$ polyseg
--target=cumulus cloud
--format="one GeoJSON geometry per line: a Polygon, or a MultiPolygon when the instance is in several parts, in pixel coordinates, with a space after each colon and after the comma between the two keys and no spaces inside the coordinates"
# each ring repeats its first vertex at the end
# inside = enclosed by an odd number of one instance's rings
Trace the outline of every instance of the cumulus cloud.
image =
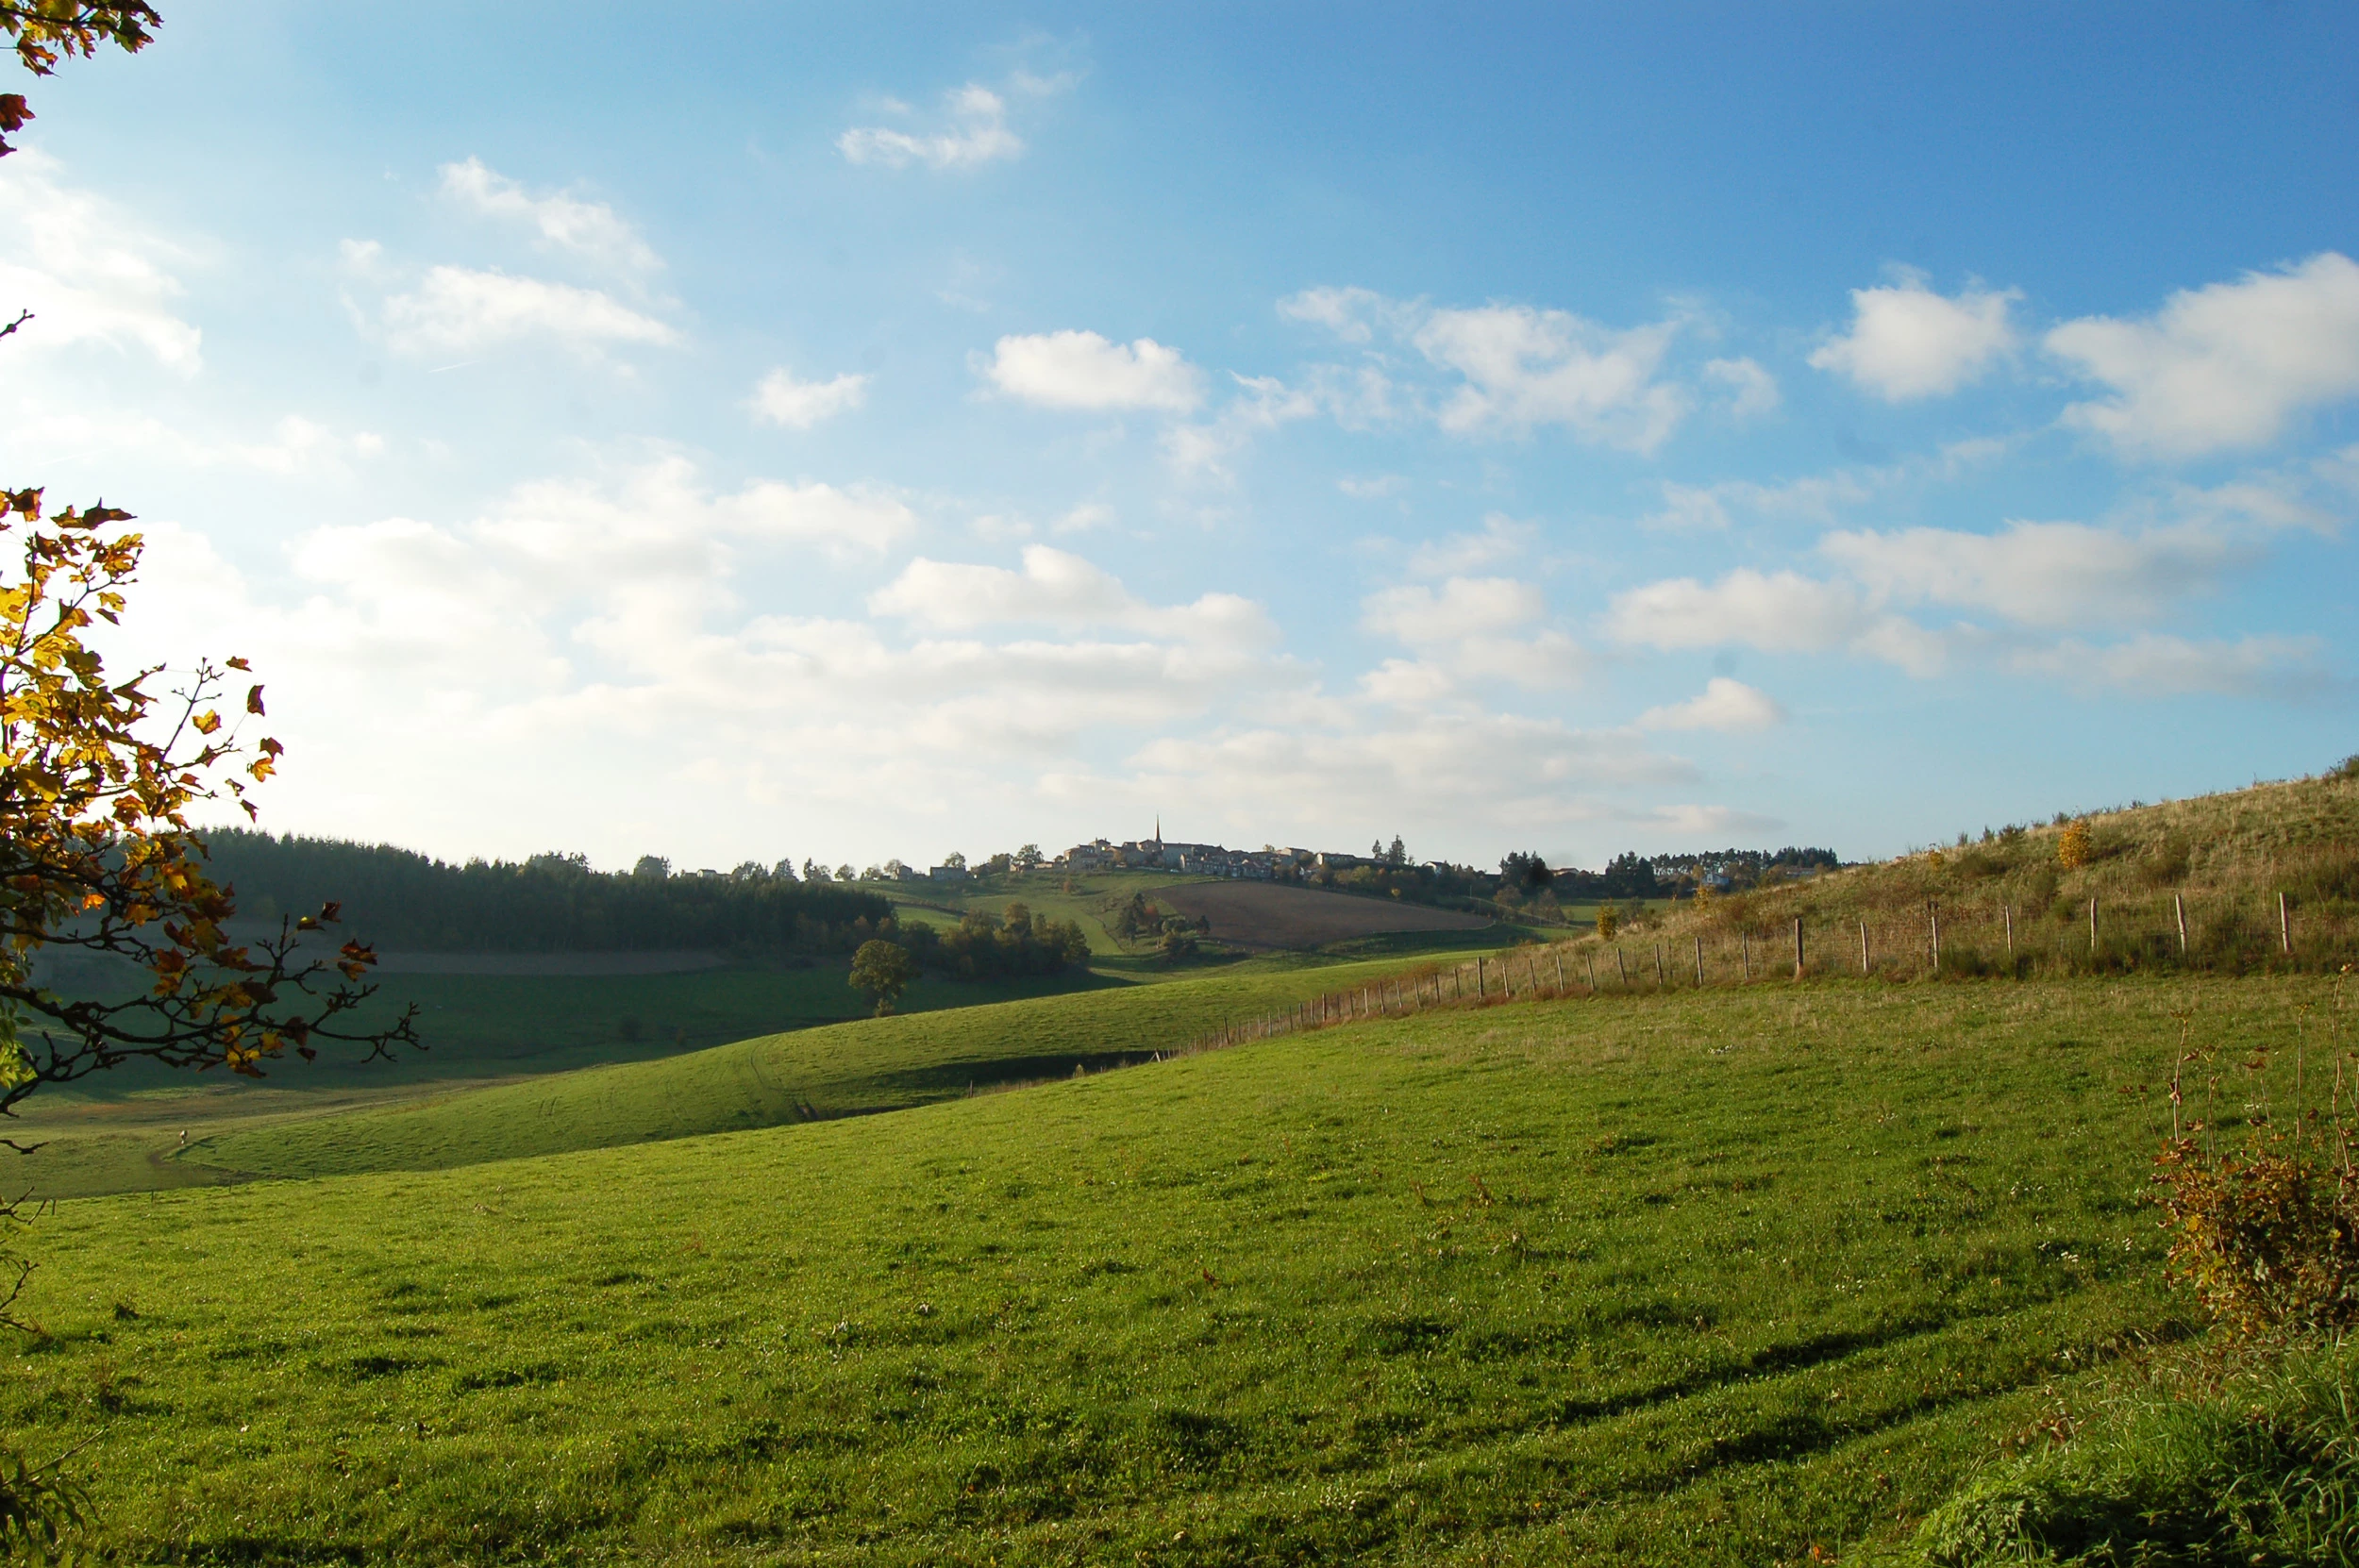
{"type": "Polygon", "coordinates": [[[1357,715],[1330,724],[1237,726],[1210,735],[1160,737],[1132,754],[1136,791],[1143,798],[1215,800],[1239,822],[1277,826],[1280,842],[1304,842],[1336,820],[1479,821],[1504,834],[1629,820],[1631,790],[1692,783],[1697,771],[1683,759],[1655,753],[1630,730],[1584,731],[1554,719],[1412,705],[1390,709],[1374,723],[1357,715]]]}
{"type": "MultiPolygon", "coordinates": [[[[1459,434],[1525,434],[1543,426],[1563,426],[1583,441],[1650,454],[1672,433],[1696,403],[1694,390],[1665,371],[1666,354],[1683,324],[1681,317],[1623,330],[1611,328],[1564,310],[1512,305],[1437,309],[1422,301],[1395,301],[1364,288],[1322,286],[1302,291],[1278,302],[1281,316],[1324,327],[1347,344],[1372,344],[1380,334],[1405,343],[1450,379],[1419,407],[1446,429],[1459,434]]],[[[1748,417],[1775,406],[1775,380],[1750,359],[1714,360],[1706,377],[1728,391],[1732,409],[1748,417]]],[[[1397,417],[1392,377],[1371,363],[1361,368],[1367,386],[1359,398],[1335,409],[1368,420],[1397,417]]]]}
{"type": "Polygon", "coordinates": [[[2288,699],[2312,695],[2337,684],[2325,664],[2323,644],[2316,637],[2253,636],[2194,640],[2172,635],[2144,633],[2116,644],[2093,647],[2078,639],[2017,656],[2016,667],[2082,685],[2095,682],[2133,695],[2171,696],[2201,694],[2235,697],[2288,699]]]}
{"type": "Polygon", "coordinates": [[[1512,628],[1545,615],[1546,602],[1536,586],[1516,579],[1452,577],[1436,589],[1422,585],[1408,585],[1380,591],[1364,599],[1362,624],[1367,629],[1414,645],[1441,643],[1512,628]]]}
{"type": "Polygon", "coordinates": [[[1276,309],[1282,317],[1324,326],[1347,342],[1368,343],[1374,335],[1371,318],[1394,313],[1395,308],[1375,292],[1357,287],[1315,287],[1280,300],[1276,309]]]}
{"type": "Polygon", "coordinates": [[[2130,532],[2081,524],[2016,521],[1994,535],[1932,528],[1832,533],[1822,539],[1819,548],[1882,600],[1989,610],[2016,623],[2060,629],[2098,623],[2139,622],[2213,586],[2224,570],[2253,559],[2254,549],[2204,524],[2190,524],[2130,532]]]}
{"type": "Polygon", "coordinates": [[[1729,414],[1740,423],[1772,413],[1781,406],[1782,398],[1776,379],[1768,371],[1749,358],[1726,358],[1708,360],[1701,369],[1704,379],[1724,389],[1729,414]]]}
{"type": "Polygon", "coordinates": [[[2065,323],[2048,332],[2044,347],[2084,378],[2111,388],[2111,397],[2073,404],[2064,422],[2104,438],[2127,454],[2177,459],[2270,443],[2305,409],[2359,394],[2359,264],[2330,251],[2283,269],[2173,294],[2154,317],[2134,322],[2097,316],[2065,323]]]}
{"type": "Polygon", "coordinates": [[[1367,631],[1397,640],[1418,653],[1418,667],[1391,660],[1364,683],[1364,690],[1391,700],[1425,700],[1459,680],[1502,681],[1529,690],[1556,689],[1575,684],[1586,670],[1587,658],[1571,638],[1553,628],[1520,637],[1518,630],[1546,616],[1548,605],[1536,586],[1516,579],[1451,577],[1437,587],[1414,583],[1379,591],[1363,600],[1362,626],[1367,631]]]}
{"type": "Polygon", "coordinates": [[[486,216],[530,227],[543,248],[572,254],[611,270],[635,273],[652,272],[663,264],[632,225],[605,203],[590,202],[559,192],[534,196],[514,180],[502,176],[473,157],[461,162],[447,163],[440,169],[441,190],[446,199],[486,216]]]}
{"type": "Polygon", "coordinates": [[[1144,409],[1183,414],[1194,411],[1204,396],[1202,374],[1176,350],[1143,337],[1127,345],[1113,342],[1095,331],[1063,330],[1045,334],[1006,336],[999,339],[982,374],[1001,392],[1042,407],[1091,410],[1144,409]]]}
{"type": "Polygon", "coordinates": [[[1185,606],[1157,607],[1135,598],[1115,577],[1079,556],[1036,543],[1022,551],[1023,570],[917,559],[891,583],[868,598],[872,612],[898,617],[941,631],[970,631],[986,626],[1036,623],[1070,629],[1111,627],[1158,637],[1256,650],[1275,642],[1277,630],[1261,606],[1235,594],[1209,593],[1185,606]]]}
{"type": "Polygon", "coordinates": [[[1703,692],[1686,702],[1649,709],[1636,721],[1640,728],[1692,730],[1702,729],[1728,732],[1762,730],[1785,721],[1785,710],[1766,693],[1729,677],[1713,677],[1703,692]]]}
{"type": "Polygon", "coordinates": [[[1458,575],[1507,561],[1521,561],[1530,566],[1540,541],[1536,525],[1495,512],[1486,515],[1480,531],[1456,533],[1417,546],[1409,557],[1408,571],[1418,576],[1458,575]]]}
{"type": "Polygon", "coordinates": [[[1251,377],[1230,374],[1236,392],[1215,416],[1202,423],[1174,425],[1163,434],[1163,448],[1173,467],[1180,475],[1226,479],[1230,477],[1229,460],[1260,435],[1318,412],[1323,401],[1313,390],[1290,386],[1274,377],[1251,377]]]}
{"type": "Polygon", "coordinates": [[[38,323],[9,341],[10,353],[43,354],[80,342],[141,353],[177,375],[193,376],[201,368],[201,332],[176,312],[183,289],[172,270],[192,259],[185,250],[141,226],[112,204],[64,184],[59,163],[36,149],[25,148],[0,161],[0,295],[11,316],[20,309],[32,310],[38,323]]]}
{"type": "Polygon", "coordinates": [[[1615,595],[1605,618],[1606,633],[1616,641],[1668,650],[1742,643],[1771,651],[1816,651],[1838,646],[1857,636],[1869,622],[1860,592],[1849,586],[1809,578],[1788,570],[1769,574],[1740,567],[1711,585],[1687,577],[1651,583],[1615,595]]]}
{"type": "Polygon", "coordinates": [[[1980,376],[2016,344],[2008,309],[2021,294],[2016,291],[1995,292],[1970,286],[1952,298],[1932,291],[1920,275],[1905,272],[1894,285],[1851,291],[1854,316],[1849,331],[1827,342],[1809,358],[1813,367],[1842,375],[1882,398],[1895,403],[1949,393],[1980,376]]]}
{"type": "Polygon", "coordinates": [[[397,351],[415,354],[473,353],[512,342],[539,339],[589,354],[610,345],[668,346],[679,341],[677,331],[660,321],[632,309],[602,292],[489,270],[476,270],[445,265],[430,268],[415,291],[388,298],[383,308],[387,342],[397,351]]]}
{"type": "Polygon", "coordinates": [[[835,141],[840,153],[849,163],[901,168],[916,163],[942,170],[968,169],[1020,156],[1026,144],[1006,124],[1006,103],[995,92],[973,82],[945,94],[944,128],[929,132],[914,132],[888,126],[850,127],[835,141]]]}
{"type": "Polygon", "coordinates": [[[861,406],[864,399],[868,378],[865,375],[840,374],[827,381],[799,382],[786,367],[772,370],[757,387],[749,405],[757,419],[790,429],[807,429],[824,420],[861,406]]]}
{"type": "Polygon", "coordinates": [[[1648,454],[1661,444],[1686,414],[1690,400],[1683,388],[1657,378],[1665,351],[1678,327],[1673,321],[1615,332],[1564,311],[1496,306],[1466,309],[1438,309],[1429,314],[1411,341],[1428,359],[1459,374],[1464,380],[1440,408],[1442,427],[1463,433],[1492,429],[1525,431],[1541,425],[1565,425],[1583,439],[1648,454]]]}

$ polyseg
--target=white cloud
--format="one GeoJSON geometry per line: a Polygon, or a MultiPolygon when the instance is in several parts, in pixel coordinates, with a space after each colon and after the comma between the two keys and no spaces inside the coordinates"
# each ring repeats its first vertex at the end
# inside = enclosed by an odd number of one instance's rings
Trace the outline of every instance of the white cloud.
{"type": "Polygon", "coordinates": [[[1639,520],[1642,526],[1668,531],[1724,530],[1731,526],[1732,509],[1770,517],[1829,522],[1841,509],[1865,502],[1895,476],[1887,472],[1864,475],[1839,471],[1774,484],[1745,480],[1724,481],[1708,486],[1694,486],[1668,480],[1661,482],[1662,509],[1639,520]]]}
{"type": "Polygon", "coordinates": [[[1411,339],[1429,360],[1456,372],[1464,381],[1443,404],[1438,418],[1443,428],[1463,434],[1490,429],[1525,431],[1541,425],[1563,425],[1588,441],[1650,454],[1687,413],[1691,398],[1681,386],[1656,378],[1679,324],[1674,321],[1615,332],[1562,310],[1494,306],[1431,311],[1411,339]]]}
{"type": "Polygon", "coordinates": [[[1619,642],[1672,650],[1742,643],[1771,651],[1815,651],[1842,645],[1863,632],[1869,621],[1858,592],[1845,585],[1807,578],[1788,570],[1765,574],[1741,567],[1708,586],[1691,577],[1661,581],[1617,594],[1612,601],[1604,623],[1609,636],[1619,642]]]}
{"type": "Polygon", "coordinates": [[[1249,377],[1231,374],[1237,392],[1213,419],[1201,424],[1176,424],[1163,434],[1164,450],[1174,469],[1180,474],[1227,480],[1230,475],[1227,461],[1257,436],[1320,411],[1320,399],[1315,392],[1290,387],[1274,377],[1249,377]]]}
{"type": "Polygon", "coordinates": [[[1395,308],[1374,292],[1360,287],[1318,287],[1305,290],[1279,301],[1277,308],[1282,317],[1325,326],[1347,343],[1368,343],[1374,334],[1369,318],[1393,313],[1395,308]]]}
{"type": "Polygon", "coordinates": [[[2273,442],[2299,411],[2359,393],[2359,263],[2329,251],[2275,273],[2247,273],[2241,279],[2174,293],[2155,316],[2139,322],[2096,317],[2067,322],[2048,332],[2047,351],[2114,392],[2109,399],[2073,404],[2064,422],[2104,437],[2129,455],[2179,459],[2273,442]]]}
{"type": "Polygon", "coordinates": [[[1005,336],[998,340],[983,375],[1002,392],[1043,407],[1088,410],[1147,409],[1184,414],[1197,407],[1203,398],[1202,375],[1177,351],[1144,337],[1127,345],[1114,343],[1094,331],[1064,330],[1044,334],[1005,336]]]}
{"type": "Polygon", "coordinates": [[[2018,669],[2048,675],[2073,685],[2101,684],[2133,695],[2169,696],[2196,694],[2287,699],[2314,694],[2336,683],[2324,663],[2324,645],[2316,637],[2250,636],[2234,639],[2191,640],[2170,635],[2145,633],[2120,643],[2093,647],[2078,640],[2022,654],[2015,660],[2018,669]]]}
{"type": "Polygon", "coordinates": [[[1378,591],[1363,600],[1362,626],[1370,632],[1396,639],[1419,653],[1419,669],[1394,659],[1364,681],[1364,690],[1395,701],[1411,692],[1423,701],[1438,690],[1441,678],[1507,682],[1530,690],[1556,689],[1576,684],[1587,669],[1587,657],[1573,640],[1558,630],[1545,629],[1527,637],[1514,633],[1547,614],[1546,601],[1535,586],[1516,579],[1451,577],[1436,589],[1419,583],[1378,591]]]}
{"type": "Polygon", "coordinates": [[[1628,791],[1693,780],[1692,764],[1650,751],[1631,731],[1581,731],[1556,720],[1413,703],[1381,709],[1381,719],[1352,709],[1330,723],[1236,727],[1206,736],[1167,736],[1149,742],[1131,757],[1137,798],[1215,801],[1227,816],[1277,842],[1316,842],[1323,826],[1340,821],[1481,823],[1498,835],[1629,819],[1628,791]]]}
{"type": "Polygon", "coordinates": [[[1006,105],[998,94],[978,84],[970,83],[945,95],[946,128],[928,134],[877,126],[848,128],[837,138],[836,145],[846,160],[856,165],[878,164],[898,169],[919,162],[937,169],[966,169],[1021,155],[1025,143],[1005,125],[1006,105]]]}
{"type": "Polygon", "coordinates": [[[1115,577],[1079,556],[1036,543],[1023,550],[1023,570],[916,559],[891,583],[869,597],[868,609],[944,631],[970,631],[986,626],[1038,623],[1066,628],[1113,627],[1150,636],[1253,650],[1274,643],[1277,631],[1261,606],[1234,594],[1209,593],[1185,606],[1153,607],[1132,596],[1115,577]]]}
{"type": "Polygon", "coordinates": [[[534,230],[542,247],[571,253],[615,271],[646,274],[663,265],[635,228],[605,203],[590,202],[560,192],[532,196],[515,180],[504,177],[472,156],[464,161],[446,164],[440,169],[442,193],[447,198],[486,216],[523,224],[534,230]]]}
{"type": "Polygon", "coordinates": [[[1947,394],[1983,374],[2016,343],[2008,307],[2021,296],[2018,291],[1995,292],[1970,286],[1952,299],[1931,290],[1920,275],[1904,273],[1895,285],[1851,291],[1854,316],[1849,331],[1826,342],[1809,358],[1814,367],[1846,375],[1856,384],[1892,403],[1947,394]]]}
{"type": "Polygon", "coordinates": [[[757,418],[789,429],[806,429],[831,416],[860,407],[864,400],[867,375],[843,373],[824,382],[798,382],[788,369],[781,367],[769,372],[757,388],[749,405],[757,418]]]}
{"type": "Polygon", "coordinates": [[[1782,403],[1777,381],[1769,372],[1748,357],[1709,359],[1702,368],[1703,378],[1727,389],[1729,413],[1740,423],[1774,412],[1782,403]]]}
{"type": "Polygon", "coordinates": [[[1419,545],[1409,557],[1408,571],[1418,576],[1440,576],[1463,575],[1505,561],[1521,561],[1530,569],[1540,540],[1536,525],[1495,512],[1486,515],[1480,532],[1455,534],[1419,545]]]}
{"type": "Polygon", "coordinates": [[[495,272],[438,265],[427,272],[416,292],[391,297],[384,304],[384,318],[389,344],[399,351],[415,354],[473,353],[514,342],[541,337],[584,353],[611,344],[671,345],[679,340],[673,327],[624,306],[601,292],[495,272]]]}
{"type": "MultiPolygon", "coordinates": [[[[1497,304],[1469,309],[1433,308],[1422,301],[1394,301],[1364,288],[1322,286],[1299,292],[1278,302],[1280,315],[1323,326],[1346,343],[1371,344],[1380,332],[1408,343],[1428,362],[1456,378],[1425,411],[1452,433],[1522,433],[1546,425],[1564,425],[1583,441],[1650,454],[1668,437],[1695,404],[1691,388],[1663,373],[1667,350],[1684,323],[1682,317],[1619,331],[1563,310],[1497,304]]],[[[1719,359],[1705,374],[1732,392],[1732,408],[1748,417],[1775,406],[1775,380],[1749,359],[1719,359]]],[[[1356,397],[1329,396],[1340,419],[1367,421],[1396,418],[1395,383],[1380,365],[1392,363],[1372,350],[1356,397]]],[[[1321,368],[1330,380],[1342,367],[1321,368]]]]}
{"type": "Polygon", "coordinates": [[[2134,533],[2080,524],[2013,522],[1997,535],[1928,528],[1832,533],[1819,545],[1881,600],[1985,609],[2020,624],[2056,628],[2151,619],[2180,600],[2211,587],[2222,572],[2255,553],[2209,526],[2192,523],[2134,533]]]}
{"type": "Polygon", "coordinates": [[[1413,646],[1446,643],[1470,637],[1492,634],[1537,620],[1546,613],[1546,601],[1535,585],[1515,579],[1451,577],[1437,590],[1422,585],[1409,585],[1380,591],[1364,599],[1362,626],[1372,632],[1391,636],[1413,646]]]}
{"type": "Polygon", "coordinates": [[[1785,721],[1785,710],[1765,693],[1732,678],[1715,676],[1709,681],[1703,692],[1686,702],[1649,709],[1636,720],[1640,728],[1669,729],[1705,729],[1727,732],[1762,730],[1785,721]]]}
{"type": "Polygon", "coordinates": [[[18,309],[30,309],[36,318],[8,342],[10,353],[42,355],[79,342],[143,353],[168,371],[192,377],[201,368],[201,332],[176,312],[182,287],[169,269],[192,259],[185,251],[142,227],[109,202],[62,184],[59,163],[37,149],[25,148],[0,161],[0,298],[11,319],[18,309]]]}
{"type": "Polygon", "coordinates": [[[1337,489],[1346,495],[1360,500],[1384,499],[1398,493],[1408,487],[1409,482],[1405,475],[1388,474],[1369,476],[1346,476],[1337,480],[1337,489]]]}

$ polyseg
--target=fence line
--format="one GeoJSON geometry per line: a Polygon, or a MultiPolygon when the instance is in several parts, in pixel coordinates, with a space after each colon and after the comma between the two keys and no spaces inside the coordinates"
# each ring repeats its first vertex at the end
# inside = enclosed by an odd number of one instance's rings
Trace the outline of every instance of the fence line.
{"type": "MultiPolygon", "coordinates": [[[[1921,913],[1851,916],[1823,927],[1845,939],[1856,925],[1859,976],[1895,980],[1972,976],[2028,978],[2037,975],[2333,968],[2359,950],[2359,923],[2333,909],[2304,912],[2282,891],[2269,910],[2226,896],[2193,909],[2184,892],[2109,903],[2088,900],[2083,933],[2077,910],[2033,914],[2012,903],[1944,906],[1929,899],[1921,913]]],[[[1311,1000],[1221,1026],[1169,1055],[1180,1055],[1386,1016],[1541,998],[1635,994],[1758,984],[1750,941],[1760,927],[1733,924],[1693,933],[1693,980],[1673,976],[1662,940],[1652,940],[1654,983],[1633,982],[1622,942],[1607,939],[1615,964],[1608,984],[1599,983],[1597,946],[1581,952],[1585,983],[1566,978],[1565,943],[1519,948],[1323,993],[1311,1000]]],[[[1795,981],[1851,974],[1842,942],[1813,943],[1803,916],[1791,923],[1795,981]]]]}

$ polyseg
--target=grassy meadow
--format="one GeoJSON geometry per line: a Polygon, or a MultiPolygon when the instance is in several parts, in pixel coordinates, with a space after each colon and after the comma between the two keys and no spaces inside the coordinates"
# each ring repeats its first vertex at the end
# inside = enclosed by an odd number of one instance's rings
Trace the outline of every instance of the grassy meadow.
{"type": "Polygon", "coordinates": [[[300,1176],[377,1170],[435,1168],[900,1109],[995,1089],[1146,1061],[1181,1047],[1225,1023],[1392,971],[1392,963],[1259,969],[981,1007],[873,1019],[753,1039],[662,1060],[627,1063],[441,1096],[420,1102],[237,1128],[192,1142],[188,1160],[256,1176],[300,1176]]]}
{"type": "MultiPolygon", "coordinates": [[[[217,1183],[232,1175],[186,1156],[218,1136],[327,1115],[395,1107],[592,1066],[657,1060],[753,1037],[824,1026],[863,1014],[867,1000],[846,984],[845,962],[831,959],[805,967],[731,968],[656,975],[558,976],[397,974],[379,977],[379,1014],[416,1004],[426,1052],[367,1062],[330,1048],[316,1063],[279,1062],[260,1081],[130,1067],[38,1094],[7,1131],[39,1150],[7,1169],[19,1187],[48,1197],[217,1183]]],[[[1100,975],[1079,975],[972,983],[923,978],[903,996],[903,1012],[918,1014],[1122,984],[1100,975]]]]}
{"type": "MultiPolygon", "coordinates": [[[[47,1329],[4,1363],[0,1420],[39,1460],[72,1447],[125,1561],[1397,1562],[1798,1563],[1899,1539],[1981,1463],[2066,1426],[2147,1348],[2191,1333],[2191,1305],[2159,1284],[2157,1228],[2137,1199],[2167,1114],[2159,1093],[2183,1026],[2225,1060],[2264,1045],[2265,1085],[2224,1065],[2227,1100],[2291,1096],[2290,1059],[2332,1012],[2331,980],[2148,978],[1755,988],[1442,1009],[902,1111],[471,1166],[72,1201],[41,1223],[29,1308],[47,1329]]],[[[1184,995],[1185,984],[1064,1000],[1069,1007],[1184,995]]]]}

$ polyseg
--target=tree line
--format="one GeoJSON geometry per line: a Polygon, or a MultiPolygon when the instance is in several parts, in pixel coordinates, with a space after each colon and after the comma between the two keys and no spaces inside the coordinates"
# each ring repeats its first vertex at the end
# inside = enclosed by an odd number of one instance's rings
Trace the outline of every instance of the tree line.
{"type": "Polygon", "coordinates": [[[483,860],[451,863],[399,847],[228,828],[206,833],[208,868],[213,879],[231,888],[242,917],[267,920],[308,912],[330,898],[343,906],[344,926],[389,949],[514,952],[697,949],[736,953],[850,951],[892,920],[892,906],[882,895],[840,884],[793,879],[750,864],[728,874],[672,875],[662,861],[644,859],[631,873],[600,873],[580,855],[544,854],[521,861],[483,860]]]}

